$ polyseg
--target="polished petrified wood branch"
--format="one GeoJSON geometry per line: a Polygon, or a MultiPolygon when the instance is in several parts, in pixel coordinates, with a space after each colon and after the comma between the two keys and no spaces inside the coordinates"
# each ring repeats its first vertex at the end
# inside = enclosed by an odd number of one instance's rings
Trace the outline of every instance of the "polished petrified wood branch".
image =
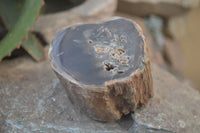
{"type": "Polygon", "coordinates": [[[59,32],[54,39],[51,45],[49,53],[50,58],[53,69],[56,73],[67,92],[70,99],[75,106],[84,112],[93,119],[104,121],[113,121],[121,118],[123,114],[125,115],[139,107],[145,106],[153,95],[153,89],[151,72],[147,46],[145,42],[143,34],[139,26],[135,22],[122,18],[116,18],[97,24],[87,24],[71,26],[59,32]]]}

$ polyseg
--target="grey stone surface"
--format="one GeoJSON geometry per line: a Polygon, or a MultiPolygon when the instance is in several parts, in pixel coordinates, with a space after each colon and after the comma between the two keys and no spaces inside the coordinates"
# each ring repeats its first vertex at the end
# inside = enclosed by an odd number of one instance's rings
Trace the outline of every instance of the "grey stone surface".
{"type": "Polygon", "coordinates": [[[183,133],[183,132],[188,133],[198,133],[200,130],[200,111],[199,113],[200,107],[200,95],[198,91],[192,88],[186,83],[177,79],[172,75],[167,72],[165,72],[157,67],[153,67],[154,89],[155,93],[154,97],[148,106],[142,110],[139,110],[135,112],[135,120],[139,123],[143,123],[143,124],[152,126],[157,128],[161,128],[168,129],[172,131],[183,133]]]}
{"type": "Polygon", "coordinates": [[[54,74],[49,65],[47,61],[39,63],[36,63],[26,58],[20,58],[13,61],[6,61],[0,64],[0,70],[0,123],[0,128],[1,133],[15,132],[19,133],[38,132],[52,132],[79,133],[79,132],[84,133],[106,133],[127,132],[120,127],[117,123],[103,123],[92,120],[87,117],[78,110],[74,109],[59,81],[54,74]]]}
{"type": "Polygon", "coordinates": [[[37,63],[26,57],[21,57],[16,59],[3,61],[0,65],[0,133],[27,133],[31,132],[35,133],[42,132],[55,133],[53,132],[70,133],[116,133],[121,132],[126,133],[150,133],[154,132],[161,133],[175,132],[188,133],[198,133],[200,130],[200,96],[199,92],[190,87],[186,84],[177,80],[174,76],[154,65],[152,65],[155,94],[154,98],[152,98],[148,106],[145,108],[138,110],[133,114],[119,121],[110,123],[105,123],[92,120],[87,117],[72,105],[67,96],[59,81],[54,74],[51,69],[48,61],[37,63]]]}

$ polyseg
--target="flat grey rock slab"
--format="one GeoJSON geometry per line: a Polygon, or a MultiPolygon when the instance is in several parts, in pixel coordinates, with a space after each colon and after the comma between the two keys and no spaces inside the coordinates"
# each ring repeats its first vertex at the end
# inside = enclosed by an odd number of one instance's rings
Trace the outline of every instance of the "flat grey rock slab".
{"type": "Polygon", "coordinates": [[[183,132],[188,133],[198,133],[200,130],[200,110],[199,112],[200,106],[200,95],[198,91],[192,88],[186,83],[182,81],[178,81],[174,76],[167,72],[165,72],[157,67],[154,66],[153,68],[154,90],[155,94],[154,97],[148,106],[142,110],[139,110],[135,112],[135,120],[139,123],[145,124],[149,126],[152,126],[156,128],[161,128],[168,129],[172,131],[183,133],[183,132]]]}
{"type": "Polygon", "coordinates": [[[175,77],[156,66],[152,64],[155,94],[155,98],[154,96],[147,107],[141,110],[137,110],[134,114],[126,119],[110,123],[104,123],[92,120],[76,109],[74,107],[69,100],[65,91],[51,69],[48,61],[37,63],[26,57],[21,57],[16,59],[3,61],[0,65],[0,132],[2,133],[17,132],[15,133],[43,132],[54,133],[52,132],[71,133],[116,133],[121,132],[125,133],[132,132],[130,133],[148,132],[146,133],[154,132],[165,133],[174,131],[175,132],[185,132],[198,133],[200,130],[200,94],[194,89],[182,82],[178,81],[175,77]]]}
{"type": "Polygon", "coordinates": [[[95,133],[108,132],[112,133],[119,132],[127,132],[123,129],[121,129],[117,123],[102,123],[94,121],[90,119],[80,112],[76,111],[73,107],[67,96],[65,91],[60,84],[59,80],[55,76],[50,67],[47,61],[39,63],[36,63],[28,59],[24,58],[20,58],[13,61],[6,61],[1,64],[0,81],[0,118],[0,122],[1,124],[0,129],[1,133],[14,132],[22,132],[26,133],[31,132],[55,132],[80,133],[97,132],[95,133]]]}

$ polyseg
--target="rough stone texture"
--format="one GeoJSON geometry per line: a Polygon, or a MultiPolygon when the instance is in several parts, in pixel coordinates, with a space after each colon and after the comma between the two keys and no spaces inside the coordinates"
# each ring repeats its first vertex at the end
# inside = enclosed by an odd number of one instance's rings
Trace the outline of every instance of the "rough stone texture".
{"type": "Polygon", "coordinates": [[[36,22],[32,31],[40,33],[49,44],[52,41],[53,37],[57,31],[64,27],[68,26],[75,23],[94,22],[98,21],[100,19],[106,18],[112,15],[112,14],[115,10],[117,5],[117,0],[103,0],[105,1],[99,0],[86,0],[84,3],[78,6],[71,9],[72,10],[62,11],[57,13],[44,15],[45,16],[40,16],[40,18],[36,22]]]}
{"type": "Polygon", "coordinates": [[[154,132],[159,133],[170,133],[171,131],[185,133],[198,133],[200,130],[200,94],[195,90],[183,82],[178,81],[174,76],[154,65],[152,67],[155,96],[147,107],[142,110],[137,110],[133,118],[122,119],[122,122],[103,123],[92,120],[88,118],[78,110],[74,109],[59,81],[52,71],[48,62],[46,61],[40,63],[36,63],[27,57],[23,57],[13,60],[9,60],[1,62],[0,67],[0,132],[3,133],[15,132],[20,133],[27,133],[31,132],[35,133],[42,132],[54,133],[52,132],[71,133],[77,132],[86,133],[121,133],[119,132],[128,133],[150,133],[154,132]]]}
{"type": "Polygon", "coordinates": [[[135,119],[138,123],[142,123],[146,125],[153,126],[159,128],[169,129],[169,130],[180,133],[186,132],[187,133],[198,133],[200,130],[200,111],[199,113],[200,105],[200,95],[198,91],[193,89],[186,83],[178,81],[175,77],[168,73],[157,67],[153,67],[153,75],[154,83],[155,95],[154,97],[148,106],[142,110],[140,110],[136,111],[135,115],[135,119]]]}
{"type": "Polygon", "coordinates": [[[120,119],[122,115],[126,115],[137,108],[145,106],[153,95],[153,88],[149,57],[148,52],[148,48],[145,42],[141,28],[134,22],[127,19],[117,17],[100,23],[92,24],[75,25],[59,32],[52,42],[49,53],[52,67],[58,75],[67,91],[72,102],[89,116],[95,120],[108,121],[114,121],[120,119]],[[114,66],[111,68],[107,68],[109,63],[114,66]],[[118,52],[117,49],[124,51],[124,53],[118,52]],[[97,48],[101,49],[101,53],[96,50],[97,48]],[[87,74],[89,70],[90,75],[87,74]],[[90,43],[87,41],[90,40],[90,43]]]}
{"type": "Polygon", "coordinates": [[[197,7],[199,3],[199,0],[119,0],[118,6],[118,10],[121,11],[132,14],[140,16],[146,16],[152,14],[161,15],[159,16],[168,17],[179,15],[184,13],[193,8],[197,7]]]}
{"type": "Polygon", "coordinates": [[[87,133],[92,132],[101,133],[114,133],[127,132],[120,127],[119,127],[117,123],[102,123],[91,120],[79,111],[74,109],[72,105],[69,101],[66,93],[59,81],[52,71],[48,62],[35,63],[35,62],[29,59],[25,58],[21,58],[11,61],[5,61],[0,64],[0,125],[0,132],[3,133],[15,132],[20,133],[25,133],[34,132],[32,133],[45,132],[52,133],[56,132],[71,133],[87,133]]]}

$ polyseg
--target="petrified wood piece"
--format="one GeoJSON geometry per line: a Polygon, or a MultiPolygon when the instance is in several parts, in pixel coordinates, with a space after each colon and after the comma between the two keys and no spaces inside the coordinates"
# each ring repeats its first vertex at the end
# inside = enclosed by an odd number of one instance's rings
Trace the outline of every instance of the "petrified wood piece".
{"type": "Polygon", "coordinates": [[[60,31],[56,36],[52,42],[49,52],[52,67],[66,90],[69,97],[73,104],[82,111],[86,113],[90,117],[97,120],[106,121],[113,121],[119,119],[123,114],[125,115],[139,107],[145,106],[153,95],[153,89],[151,72],[147,46],[145,42],[144,37],[140,28],[135,22],[122,18],[114,18],[114,19],[97,24],[85,24],[72,26],[60,31]]]}

